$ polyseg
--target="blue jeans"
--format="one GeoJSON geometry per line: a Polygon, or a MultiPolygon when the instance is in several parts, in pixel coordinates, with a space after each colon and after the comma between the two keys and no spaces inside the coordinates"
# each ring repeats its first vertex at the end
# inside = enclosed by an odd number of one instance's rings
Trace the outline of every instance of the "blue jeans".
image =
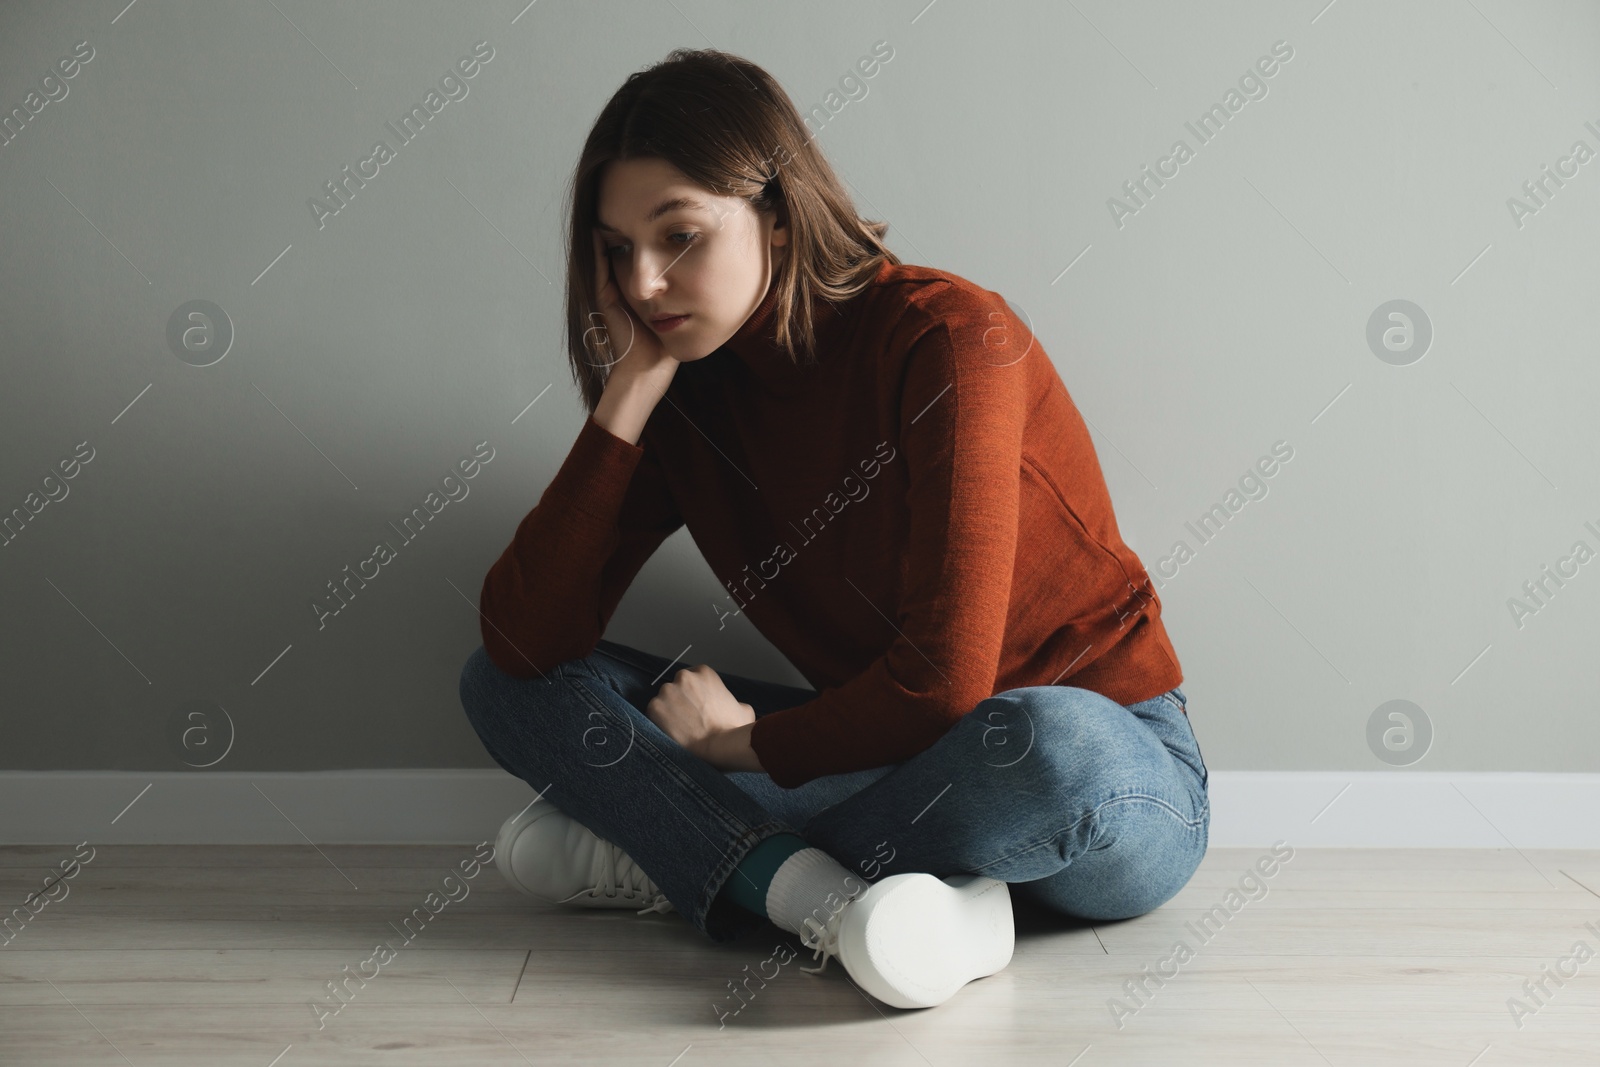
{"type": "MultiPolygon", "coordinates": [[[[492,759],[639,864],[688,922],[715,942],[732,941],[768,922],[718,893],[739,862],[759,841],[781,832],[794,832],[868,882],[902,872],[985,874],[1058,912],[1092,921],[1144,915],[1172,898],[1189,880],[1206,851],[1209,821],[1208,774],[1178,688],[1127,708],[1091,690],[1062,685],[1015,688],[983,700],[930,748],[899,764],[817,778],[791,790],[761,772],[720,772],[676,743],[641,711],[675,670],[689,666],[603,639],[589,656],[560,664],[542,678],[514,678],[492,665],[481,646],[468,658],[459,680],[462,706],[492,759]]],[[[814,699],[811,690],[721,673],[726,688],[759,716],[814,699]]]]}

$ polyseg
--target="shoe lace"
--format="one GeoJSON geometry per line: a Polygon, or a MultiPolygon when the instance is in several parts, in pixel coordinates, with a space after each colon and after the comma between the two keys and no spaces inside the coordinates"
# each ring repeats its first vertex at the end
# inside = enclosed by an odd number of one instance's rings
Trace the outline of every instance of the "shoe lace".
{"type": "Polygon", "coordinates": [[[839,932],[845,908],[841,908],[830,915],[825,924],[819,924],[813,916],[808,916],[801,922],[804,929],[800,935],[803,946],[814,950],[813,959],[822,958],[822,964],[814,968],[801,966],[800,970],[814,974],[820,974],[825,970],[829,959],[836,957],[839,951],[839,932]]]}
{"type": "Polygon", "coordinates": [[[600,839],[600,847],[596,849],[592,871],[593,895],[610,897],[621,896],[644,902],[646,906],[635,912],[641,915],[649,912],[662,913],[675,910],[674,906],[641,868],[614,843],[600,839]]]}

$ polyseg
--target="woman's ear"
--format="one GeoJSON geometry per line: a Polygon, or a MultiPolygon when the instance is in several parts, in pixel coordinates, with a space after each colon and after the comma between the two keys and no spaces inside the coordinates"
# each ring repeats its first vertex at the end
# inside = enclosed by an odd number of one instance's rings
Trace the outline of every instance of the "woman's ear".
{"type": "Polygon", "coordinates": [[[791,248],[790,238],[791,232],[788,225],[787,214],[781,206],[777,210],[777,219],[774,223],[770,237],[774,264],[782,263],[786,258],[791,248]]]}

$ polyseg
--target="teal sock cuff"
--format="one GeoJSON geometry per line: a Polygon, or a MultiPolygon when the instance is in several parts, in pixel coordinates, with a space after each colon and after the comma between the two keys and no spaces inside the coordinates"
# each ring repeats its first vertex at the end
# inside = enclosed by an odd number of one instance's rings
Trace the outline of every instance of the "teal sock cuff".
{"type": "Polygon", "coordinates": [[[724,883],[719,895],[758,915],[767,916],[766,897],[776,871],[791,855],[810,846],[804,839],[793,833],[781,832],[762,841],[749,851],[724,883]]]}

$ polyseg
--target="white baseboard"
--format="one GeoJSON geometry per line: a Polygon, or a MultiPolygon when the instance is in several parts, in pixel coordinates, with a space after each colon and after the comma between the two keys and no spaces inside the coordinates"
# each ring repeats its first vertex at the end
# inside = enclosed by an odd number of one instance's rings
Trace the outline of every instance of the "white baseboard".
{"type": "MultiPolygon", "coordinates": [[[[493,839],[503,819],[533,799],[532,787],[499,769],[380,769],[307,772],[0,772],[0,844],[265,844],[348,843],[471,844],[493,839]]],[[[1600,849],[1600,774],[1216,771],[1211,774],[1211,847],[1265,847],[1280,839],[1298,847],[1600,849]]]]}
{"type": "Polygon", "coordinates": [[[1212,819],[1210,841],[1212,847],[1261,847],[1281,839],[1296,847],[1600,849],[1600,774],[1512,772],[1287,772],[1219,771],[1211,774],[1212,819]]]}

